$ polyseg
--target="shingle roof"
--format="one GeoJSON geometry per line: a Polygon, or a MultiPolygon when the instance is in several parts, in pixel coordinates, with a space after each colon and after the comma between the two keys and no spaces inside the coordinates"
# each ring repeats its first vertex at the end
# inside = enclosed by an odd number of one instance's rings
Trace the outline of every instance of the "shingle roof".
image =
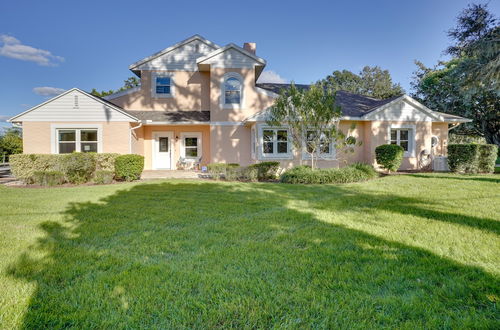
{"type": "MultiPolygon", "coordinates": [[[[360,117],[370,112],[383,105],[388,103],[401,96],[401,95],[386,99],[381,100],[366,96],[356,94],[345,91],[338,91],[336,99],[338,105],[341,106],[343,116],[356,117],[360,117]]],[[[263,84],[256,84],[256,86],[279,94],[281,90],[290,88],[290,84],[261,83],[263,84]]],[[[297,84],[295,86],[299,89],[303,90],[309,88],[309,85],[297,84]]]]}
{"type": "Polygon", "coordinates": [[[126,112],[140,120],[150,120],[154,122],[210,122],[210,111],[152,111],[130,110],[123,110],[126,112]]]}

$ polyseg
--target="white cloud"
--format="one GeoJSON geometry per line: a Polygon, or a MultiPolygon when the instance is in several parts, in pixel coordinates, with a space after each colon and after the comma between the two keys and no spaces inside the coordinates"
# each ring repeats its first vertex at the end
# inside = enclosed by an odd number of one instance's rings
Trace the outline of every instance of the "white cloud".
{"type": "Polygon", "coordinates": [[[66,90],[65,89],[53,87],[35,87],[34,89],[33,87],[33,92],[39,95],[44,96],[55,96],[60,94],[64,92],[66,90]]]}
{"type": "Polygon", "coordinates": [[[287,83],[288,81],[277,73],[273,71],[263,71],[260,76],[257,82],[260,83],[287,83]]]}
{"type": "Polygon", "coordinates": [[[1,115],[0,116],[0,122],[7,122],[5,121],[13,116],[1,115]]]}
{"type": "Polygon", "coordinates": [[[49,51],[32,47],[30,46],[24,45],[17,39],[11,36],[7,35],[0,35],[0,56],[3,56],[15,59],[26,61],[34,62],[39,65],[46,66],[55,66],[64,61],[63,57],[54,55],[49,51]]]}

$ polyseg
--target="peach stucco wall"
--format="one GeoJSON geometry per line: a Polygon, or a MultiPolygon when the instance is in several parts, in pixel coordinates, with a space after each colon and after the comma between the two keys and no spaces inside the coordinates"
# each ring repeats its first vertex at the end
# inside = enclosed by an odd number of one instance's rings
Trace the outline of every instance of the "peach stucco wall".
{"type": "Polygon", "coordinates": [[[152,97],[152,90],[151,83],[152,71],[142,71],[141,78],[141,89],[136,92],[112,99],[111,101],[126,110],[155,110],[157,111],[170,110],[176,111],[181,110],[209,110],[210,104],[210,76],[209,72],[173,71],[156,71],[159,72],[168,72],[173,75],[174,88],[173,97],[167,98],[158,98],[152,97]]]}
{"type": "Polygon", "coordinates": [[[144,126],[138,129],[142,131],[138,133],[140,137],[139,141],[142,141],[143,149],[143,154],[145,158],[145,169],[148,170],[152,169],[152,132],[173,132],[174,140],[174,144],[173,149],[174,153],[173,158],[173,166],[175,166],[180,158],[181,140],[181,133],[186,132],[200,132],[202,135],[202,157],[201,164],[208,164],[210,161],[211,148],[210,143],[210,125],[193,125],[179,126],[173,125],[169,126],[165,125],[159,126],[144,126]]]}
{"type": "Polygon", "coordinates": [[[439,140],[437,145],[435,148],[435,154],[438,155],[447,155],[448,135],[448,123],[442,123],[434,122],[436,123],[432,123],[432,135],[437,136],[439,140]]]}
{"type": "Polygon", "coordinates": [[[124,154],[129,153],[129,130],[130,124],[127,122],[23,122],[23,147],[24,153],[32,154],[37,153],[46,154],[51,153],[51,136],[52,132],[51,128],[51,124],[56,124],[62,126],[66,124],[71,125],[88,125],[96,124],[102,126],[102,144],[103,152],[116,153],[124,154]]]}

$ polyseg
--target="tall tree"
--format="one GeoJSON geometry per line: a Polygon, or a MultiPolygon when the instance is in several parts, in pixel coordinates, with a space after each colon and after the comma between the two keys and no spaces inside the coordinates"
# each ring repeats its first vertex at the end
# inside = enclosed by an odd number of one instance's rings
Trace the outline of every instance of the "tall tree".
{"type": "Polygon", "coordinates": [[[347,70],[335,71],[330,75],[326,77],[323,81],[328,86],[335,90],[342,90],[357,94],[364,95],[380,99],[388,98],[394,96],[404,94],[403,88],[397,83],[393,83],[391,76],[388,70],[382,70],[379,66],[369,67],[371,66],[366,66],[357,74],[347,70]]]}
{"type": "Polygon", "coordinates": [[[22,153],[23,148],[21,130],[14,128],[9,128],[4,131],[0,136],[0,156],[4,154],[9,155],[22,153]]]}
{"type": "Polygon", "coordinates": [[[124,80],[124,84],[122,87],[115,91],[115,90],[102,91],[100,92],[94,88],[89,92],[93,95],[97,96],[102,97],[113,94],[114,93],[126,90],[140,85],[140,80],[136,77],[132,76],[124,80]]]}
{"type": "Polygon", "coordinates": [[[500,145],[500,90],[498,85],[500,78],[500,28],[497,20],[487,9],[487,5],[469,5],[457,18],[457,26],[449,31],[448,35],[452,38],[453,43],[445,52],[453,56],[452,60],[445,62],[441,62],[432,68],[428,68],[420,62],[416,62],[418,68],[414,75],[412,85],[415,91],[414,96],[427,106],[435,110],[458,115],[473,119],[472,123],[459,126],[457,133],[475,134],[485,137],[488,143],[500,145]]]}
{"type": "Polygon", "coordinates": [[[283,125],[287,127],[295,150],[309,154],[311,161],[311,167],[314,169],[316,165],[317,159],[322,157],[323,152],[333,143],[337,149],[351,150],[354,145],[359,144],[354,137],[348,137],[339,128],[339,123],[341,115],[341,108],[335,104],[336,96],[336,92],[331,88],[320,82],[309,87],[309,89],[298,89],[293,82],[289,90],[283,90],[270,109],[268,124],[272,126],[279,126],[283,125]]]}

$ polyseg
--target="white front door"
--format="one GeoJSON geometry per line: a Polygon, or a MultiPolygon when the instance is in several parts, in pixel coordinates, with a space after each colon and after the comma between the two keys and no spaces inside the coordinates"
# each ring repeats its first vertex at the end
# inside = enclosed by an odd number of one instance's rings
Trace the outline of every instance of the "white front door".
{"type": "Polygon", "coordinates": [[[173,152],[172,148],[173,142],[172,144],[173,132],[153,132],[152,157],[153,155],[153,169],[157,170],[162,169],[172,169],[172,156],[171,158],[173,152]]]}

